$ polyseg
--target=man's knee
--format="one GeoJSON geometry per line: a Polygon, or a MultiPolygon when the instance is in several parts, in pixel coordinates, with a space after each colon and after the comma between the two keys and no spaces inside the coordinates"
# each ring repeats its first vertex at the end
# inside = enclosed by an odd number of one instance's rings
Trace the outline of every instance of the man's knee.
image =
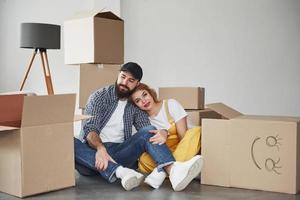
{"type": "Polygon", "coordinates": [[[82,148],[84,144],[81,142],[82,141],[74,137],[74,148],[77,149],[82,148]]]}
{"type": "Polygon", "coordinates": [[[75,168],[78,172],[80,174],[84,176],[92,176],[97,175],[97,172],[82,165],[76,162],[75,163],[75,168]]]}
{"type": "Polygon", "coordinates": [[[92,150],[88,145],[87,143],[84,143],[80,140],[76,138],[74,138],[74,152],[76,157],[78,153],[79,154],[83,155],[87,153],[87,154],[92,150]]]}
{"type": "Polygon", "coordinates": [[[74,137],[74,148],[76,148],[74,149],[79,148],[77,147],[81,145],[81,141],[78,139],[74,137]]]}

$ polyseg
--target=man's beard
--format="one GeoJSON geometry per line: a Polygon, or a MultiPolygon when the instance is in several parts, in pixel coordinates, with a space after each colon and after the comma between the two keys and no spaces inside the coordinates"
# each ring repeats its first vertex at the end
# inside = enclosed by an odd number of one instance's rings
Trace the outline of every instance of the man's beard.
{"type": "Polygon", "coordinates": [[[130,90],[127,86],[120,84],[119,85],[116,83],[115,82],[116,94],[119,98],[128,98],[132,94],[134,90],[130,90]],[[126,91],[121,91],[119,87],[122,86],[126,88],[128,90],[126,91]]]}

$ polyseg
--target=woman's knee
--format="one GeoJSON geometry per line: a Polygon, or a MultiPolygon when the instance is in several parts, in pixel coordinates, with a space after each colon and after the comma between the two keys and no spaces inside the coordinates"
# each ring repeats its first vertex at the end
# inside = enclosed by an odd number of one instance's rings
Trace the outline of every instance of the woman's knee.
{"type": "Polygon", "coordinates": [[[147,125],[149,126],[146,126],[140,129],[139,131],[143,131],[148,132],[151,130],[156,130],[156,127],[152,125],[147,125]]]}
{"type": "Polygon", "coordinates": [[[148,132],[151,130],[156,130],[156,127],[155,127],[151,125],[148,126],[144,127],[139,130],[137,134],[139,134],[139,136],[143,138],[148,139],[153,136],[153,133],[148,132]]]}

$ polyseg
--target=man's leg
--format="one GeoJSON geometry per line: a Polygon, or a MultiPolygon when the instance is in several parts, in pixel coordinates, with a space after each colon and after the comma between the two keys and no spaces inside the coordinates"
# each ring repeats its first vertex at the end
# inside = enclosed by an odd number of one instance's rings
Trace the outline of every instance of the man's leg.
{"type": "Polygon", "coordinates": [[[87,145],[89,144],[83,143],[79,140],[75,138],[74,137],[75,157],[75,164],[77,165],[76,170],[83,175],[85,175],[88,170],[89,175],[93,170],[96,174],[100,175],[108,181],[113,183],[116,179],[115,175],[114,174],[116,170],[120,165],[112,162],[109,162],[106,170],[102,171],[99,172],[95,167],[95,158],[96,150],[92,149],[87,145]]]}
{"type": "Polygon", "coordinates": [[[123,167],[119,164],[114,163],[109,161],[107,169],[103,171],[98,171],[95,167],[95,158],[96,150],[93,149],[89,147],[86,143],[82,143],[79,139],[74,139],[75,149],[75,158],[76,170],[83,175],[89,175],[93,170],[96,174],[100,175],[108,181],[110,182],[114,182],[117,178],[121,178],[121,183],[124,189],[126,190],[130,190],[140,185],[140,184],[143,179],[143,175],[131,169],[123,167]]]}
{"type": "Polygon", "coordinates": [[[91,169],[80,164],[75,161],[75,168],[81,175],[86,176],[92,176],[99,175],[99,173],[94,170],[91,169]]]}

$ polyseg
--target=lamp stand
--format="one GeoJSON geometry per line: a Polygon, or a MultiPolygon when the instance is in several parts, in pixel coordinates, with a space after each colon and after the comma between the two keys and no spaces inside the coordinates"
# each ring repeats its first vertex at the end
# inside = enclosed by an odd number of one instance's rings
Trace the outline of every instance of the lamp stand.
{"type": "Polygon", "coordinates": [[[34,51],[32,56],[24,78],[21,85],[20,90],[20,92],[23,88],[27,78],[30,70],[32,66],[32,64],[36,55],[38,51],[40,52],[42,64],[44,75],[45,80],[47,88],[48,94],[49,95],[53,95],[54,93],[52,82],[49,65],[47,56],[47,52],[46,49],[40,48],[36,48],[34,51]]]}

